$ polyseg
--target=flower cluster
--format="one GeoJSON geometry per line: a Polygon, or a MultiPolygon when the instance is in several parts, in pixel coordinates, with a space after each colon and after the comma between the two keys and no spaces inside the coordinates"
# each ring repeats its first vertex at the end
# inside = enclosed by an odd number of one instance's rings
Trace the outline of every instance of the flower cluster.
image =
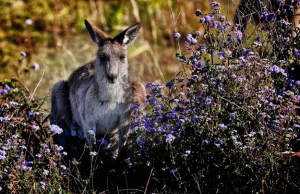
{"type": "Polygon", "coordinates": [[[56,192],[64,190],[68,187],[60,183],[60,180],[64,180],[67,168],[63,163],[62,156],[67,155],[62,146],[53,145],[52,135],[61,133],[62,131],[58,126],[52,125],[48,128],[43,126],[42,122],[46,116],[45,111],[40,108],[41,101],[28,98],[29,94],[24,87],[20,86],[16,79],[7,80],[0,82],[0,86],[2,86],[0,102],[0,165],[0,187],[3,192],[7,193],[18,192],[35,192],[39,193],[46,192],[56,192]],[[32,189],[33,183],[35,186],[34,191],[32,189]]]}
{"type": "MultiPolygon", "coordinates": [[[[265,174],[275,174],[282,171],[283,166],[289,159],[290,154],[299,150],[295,149],[298,145],[300,119],[298,115],[298,107],[300,100],[299,89],[299,83],[289,69],[291,65],[290,61],[261,55],[258,49],[262,47],[261,41],[266,38],[259,35],[250,43],[251,47],[243,47],[243,34],[236,25],[232,29],[228,29],[229,24],[224,16],[220,15],[220,4],[216,2],[211,2],[213,9],[207,16],[200,10],[196,10],[195,15],[201,17],[200,22],[206,30],[204,34],[205,42],[200,44],[192,33],[188,34],[183,43],[192,52],[188,53],[177,53],[177,57],[185,69],[175,77],[167,82],[164,88],[161,84],[153,83],[146,84],[148,91],[147,102],[150,110],[145,114],[141,113],[136,109],[131,127],[133,132],[131,149],[135,149],[136,154],[131,159],[131,169],[136,165],[144,165],[139,162],[144,160],[147,165],[152,165],[162,169],[162,174],[167,171],[170,177],[175,176],[174,181],[181,187],[176,187],[175,191],[185,188],[184,193],[200,184],[204,191],[213,193],[218,191],[225,192],[230,188],[229,184],[235,184],[236,193],[244,193],[249,189],[259,192],[262,184],[256,184],[265,178],[265,174]],[[248,182],[251,187],[236,188],[240,180],[248,182]],[[205,190],[206,186],[220,181],[220,185],[216,186],[216,190],[205,190]],[[187,178],[187,173],[192,177],[202,177],[200,182],[187,178]],[[238,58],[233,54],[238,45],[240,49],[238,58]],[[178,181],[184,177],[185,182],[178,181]]],[[[273,13],[263,13],[262,17],[268,22],[275,21],[273,13]]],[[[283,173],[276,177],[296,183],[296,179],[286,178],[287,174],[283,173]]],[[[295,60],[298,53],[296,48],[287,54],[295,60]]],[[[278,188],[270,179],[268,191],[278,188]]],[[[175,40],[179,41],[180,36],[177,31],[174,36],[175,40]]],[[[161,181],[161,176],[156,178],[161,181]]],[[[290,183],[291,188],[295,187],[290,183]]]]}

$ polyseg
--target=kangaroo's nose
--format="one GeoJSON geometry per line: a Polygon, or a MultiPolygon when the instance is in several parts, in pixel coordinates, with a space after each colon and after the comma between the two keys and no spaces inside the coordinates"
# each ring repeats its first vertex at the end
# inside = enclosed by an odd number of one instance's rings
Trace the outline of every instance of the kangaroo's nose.
{"type": "Polygon", "coordinates": [[[114,83],[118,75],[114,73],[109,73],[107,76],[108,80],[112,83],[114,83]]]}

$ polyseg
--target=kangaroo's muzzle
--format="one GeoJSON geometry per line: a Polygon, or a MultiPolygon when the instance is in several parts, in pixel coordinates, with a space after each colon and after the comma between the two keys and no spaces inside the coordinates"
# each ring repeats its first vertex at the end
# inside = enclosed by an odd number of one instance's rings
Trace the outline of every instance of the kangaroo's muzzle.
{"type": "Polygon", "coordinates": [[[107,65],[106,72],[106,76],[109,82],[111,83],[115,83],[116,80],[118,76],[118,71],[117,67],[111,66],[112,65],[107,65]]]}

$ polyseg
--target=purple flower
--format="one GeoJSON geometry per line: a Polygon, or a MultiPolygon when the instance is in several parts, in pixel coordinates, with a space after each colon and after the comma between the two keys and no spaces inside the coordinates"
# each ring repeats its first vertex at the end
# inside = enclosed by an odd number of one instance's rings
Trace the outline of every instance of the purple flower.
{"type": "Polygon", "coordinates": [[[140,108],[140,104],[138,103],[133,104],[130,108],[130,110],[139,109],[140,108]]]}
{"type": "Polygon", "coordinates": [[[208,106],[212,103],[212,99],[211,98],[207,98],[205,102],[205,105],[208,106]]]}
{"type": "Polygon", "coordinates": [[[49,171],[45,169],[44,168],[42,174],[46,176],[49,175],[49,171]]]}
{"type": "Polygon", "coordinates": [[[221,22],[225,21],[226,17],[224,16],[218,16],[219,21],[221,22]]]}
{"type": "Polygon", "coordinates": [[[181,37],[180,33],[176,32],[174,34],[174,38],[175,40],[179,40],[180,36],[181,37]]]}
{"type": "Polygon", "coordinates": [[[200,120],[201,118],[201,116],[195,115],[192,117],[194,118],[192,119],[196,122],[200,120]]]}
{"type": "Polygon", "coordinates": [[[144,139],[139,138],[139,140],[138,138],[136,142],[140,145],[143,145],[146,141],[144,139]]]}
{"type": "Polygon", "coordinates": [[[9,86],[5,86],[0,92],[1,95],[4,95],[8,93],[10,89],[10,87],[9,86]]]}
{"type": "Polygon", "coordinates": [[[217,126],[222,129],[226,129],[228,127],[222,123],[217,126]]]}
{"type": "Polygon", "coordinates": [[[190,45],[196,45],[197,41],[197,39],[193,38],[192,38],[190,42],[190,45]]]}
{"type": "Polygon", "coordinates": [[[45,190],[45,186],[46,186],[45,182],[41,181],[40,182],[40,187],[45,190]]]}
{"type": "Polygon", "coordinates": [[[196,39],[191,35],[193,34],[187,34],[185,41],[186,42],[187,42],[191,45],[195,45],[197,43],[197,39],[196,39]]]}
{"type": "Polygon", "coordinates": [[[300,58],[300,50],[299,50],[295,48],[293,50],[294,55],[298,58],[300,58]]]}
{"type": "Polygon", "coordinates": [[[29,25],[33,25],[31,24],[33,23],[31,19],[26,19],[25,22],[25,24],[29,26],[29,25]]]}
{"type": "Polygon", "coordinates": [[[109,143],[109,141],[103,138],[100,139],[95,142],[100,143],[100,145],[106,147],[109,143]]]}
{"type": "Polygon", "coordinates": [[[195,15],[198,16],[202,15],[202,10],[198,9],[195,11],[195,15]]]}
{"type": "Polygon", "coordinates": [[[174,175],[175,174],[175,170],[174,169],[170,169],[169,173],[170,171],[170,174],[174,175]]]}
{"type": "Polygon", "coordinates": [[[176,113],[175,112],[171,112],[169,115],[169,119],[170,118],[174,119],[176,117],[176,113]]]}
{"type": "Polygon", "coordinates": [[[146,84],[146,88],[152,87],[154,85],[152,84],[154,83],[150,82],[146,84]]]}
{"type": "Polygon", "coordinates": [[[280,72],[280,68],[276,65],[273,65],[272,68],[273,72],[278,73],[280,72]]]}
{"type": "Polygon", "coordinates": [[[168,87],[172,87],[174,84],[174,82],[172,81],[170,81],[166,83],[167,88],[168,87]]]}
{"type": "Polygon", "coordinates": [[[209,23],[213,20],[214,16],[210,15],[208,15],[204,17],[205,21],[205,23],[209,23]]]}
{"type": "Polygon", "coordinates": [[[236,31],[237,39],[242,40],[243,36],[243,33],[239,30],[236,31]]]}
{"type": "Polygon", "coordinates": [[[36,131],[39,129],[39,126],[35,125],[32,125],[31,128],[36,131]]]}
{"type": "Polygon", "coordinates": [[[202,141],[202,143],[207,144],[209,143],[209,140],[206,139],[202,141]]]}
{"type": "Polygon", "coordinates": [[[191,41],[193,37],[192,34],[187,34],[186,39],[186,41],[190,42],[191,41]]]}
{"type": "Polygon", "coordinates": [[[178,80],[179,84],[181,82],[185,80],[183,79],[185,78],[182,77],[178,78],[178,80]]]}
{"type": "Polygon", "coordinates": [[[149,100],[148,98],[146,102],[152,105],[156,105],[157,101],[156,98],[149,98],[149,100]]]}
{"type": "Polygon", "coordinates": [[[58,126],[53,124],[49,126],[50,131],[54,133],[52,134],[60,134],[64,131],[58,126]]]}
{"type": "Polygon", "coordinates": [[[33,166],[33,161],[26,161],[25,164],[27,166],[33,166]]]}
{"type": "Polygon", "coordinates": [[[39,69],[39,64],[37,63],[33,63],[31,67],[34,71],[38,71],[39,69]]]}
{"type": "Polygon", "coordinates": [[[68,168],[64,165],[60,165],[60,167],[64,170],[66,170],[68,168]]]}
{"type": "Polygon", "coordinates": [[[261,36],[257,36],[256,41],[261,42],[262,38],[261,40],[261,36]]]}
{"type": "Polygon", "coordinates": [[[168,143],[172,142],[175,138],[172,134],[167,134],[166,137],[166,141],[165,139],[166,143],[168,143]]]}
{"type": "Polygon", "coordinates": [[[215,1],[214,1],[210,3],[210,6],[215,7],[220,6],[220,3],[219,3],[215,1]]]}
{"type": "Polygon", "coordinates": [[[275,19],[275,14],[273,13],[267,15],[267,20],[270,21],[274,21],[275,19]]]}
{"type": "Polygon", "coordinates": [[[27,53],[26,55],[26,52],[22,51],[20,52],[21,56],[26,57],[27,53]]]}
{"type": "Polygon", "coordinates": [[[202,45],[200,45],[197,49],[198,51],[205,52],[206,50],[206,46],[202,45]]]}
{"type": "Polygon", "coordinates": [[[233,118],[235,116],[236,112],[232,112],[234,113],[230,113],[229,117],[230,115],[230,118],[233,118]]]}
{"type": "Polygon", "coordinates": [[[215,28],[219,26],[220,26],[220,25],[219,21],[215,21],[211,23],[210,26],[211,28],[215,28]]]}
{"type": "Polygon", "coordinates": [[[204,23],[205,22],[205,18],[200,18],[199,23],[204,23]]]}
{"type": "Polygon", "coordinates": [[[59,151],[62,151],[64,148],[61,146],[59,146],[55,148],[59,151]]]}
{"type": "Polygon", "coordinates": [[[268,13],[266,12],[262,12],[261,17],[260,15],[261,21],[266,21],[267,19],[267,17],[268,13]]]}

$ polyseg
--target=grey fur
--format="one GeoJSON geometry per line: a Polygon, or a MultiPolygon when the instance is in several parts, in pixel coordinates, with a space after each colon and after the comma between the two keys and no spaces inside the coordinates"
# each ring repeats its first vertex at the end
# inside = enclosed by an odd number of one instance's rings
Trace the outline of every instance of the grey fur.
{"type": "Polygon", "coordinates": [[[96,138],[104,137],[110,139],[109,149],[113,157],[117,157],[120,148],[125,145],[129,130],[129,122],[131,113],[130,106],[134,103],[140,103],[143,107],[145,106],[146,92],[144,86],[140,83],[130,78],[128,73],[127,46],[135,40],[141,27],[140,23],[135,24],[122,32],[113,39],[110,38],[99,29],[93,26],[87,21],[85,21],[86,27],[92,39],[98,46],[98,50],[96,54],[96,59],[76,69],[70,76],[67,82],[60,81],[54,86],[51,99],[52,105],[51,113],[53,120],[50,122],[55,123],[60,119],[64,120],[68,127],[66,134],[71,134],[72,122],[78,123],[79,127],[77,133],[78,139],[85,139],[91,148],[96,141],[86,133],[91,130],[96,134],[96,138]],[[64,87],[65,83],[67,83],[67,87],[64,87]]]}

